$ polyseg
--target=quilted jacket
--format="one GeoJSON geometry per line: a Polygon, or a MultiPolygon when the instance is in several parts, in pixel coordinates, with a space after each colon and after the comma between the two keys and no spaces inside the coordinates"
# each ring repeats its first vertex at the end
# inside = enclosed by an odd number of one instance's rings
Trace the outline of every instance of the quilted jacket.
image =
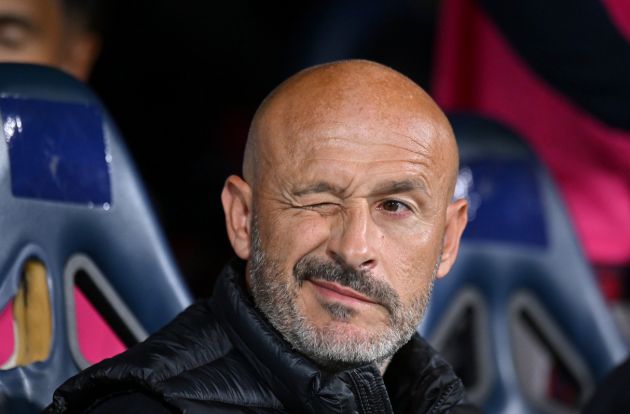
{"type": "Polygon", "coordinates": [[[53,402],[45,412],[52,413],[150,412],[215,413],[410,413],[472,413],[478,411],[464,403],[464,389],[460,380],[445,361],[417,334],[394,356],[383,378],[374,364],[334,373],[323,371],[311,360],[296,352],[271,326],[255,307],[244,287],[243,263],[234,261],[223,269],[211,298],[193,305],[179,315],[174,321],[142,343],[117,356],[90,367],[65,383],[56,391],[53,402]]]}

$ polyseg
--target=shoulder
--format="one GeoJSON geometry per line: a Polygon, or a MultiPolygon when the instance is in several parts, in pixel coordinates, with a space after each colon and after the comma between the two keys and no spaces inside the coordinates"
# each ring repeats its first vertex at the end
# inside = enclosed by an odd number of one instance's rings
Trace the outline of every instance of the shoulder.
{"type": "Polygon", "coordinates": [[[171,408],[161,401],[142,392],[135,391],[113,394],[103,398],[95,402],[83,412],[86,414],[104,414],[108,413],[127,414],[142,412],[149,412],[155,414],[170,414],[174,412],[171,408]]]}
{"type": "Polygon", "coordinates": [[[174,390],[163,388],[165,383],[173,384],[175,379],[204,366],[212,366],[214,362],[221,359],[232,350],[232,345],[206,304],[202,302],[190,307],[179,315],[175,320],[145,341],[112,358],[90,367],[69,380],[57,389],[49,412],[62,412],[69,407],[83,409],[94,406],[94,401],[118,401],[129,397],[133,401],[174,390]],[[142,390],[139,392],[130,392],[130,390],[142,390]]]}
{"type": "MultiPolygon", "coordinates": [[[[180,412],[183,410],[172,407],[158,397],[147,394],[141,391],[129,391],[110,395],[92,404],[83,414],[135,414],[141,412],[155,414],[171,414],[180,412]]],[[[219,403],[211,404],[204,403],[201,411],[208,412],[215,414],[247,414],[263,412],[265,410],[259,410],[219,403]]],[[[195,405],[195,401],[191,401],[190,404],[195,405]]]]}
{"type": "Polygon", "coordinates": [[[244,406],[274,409],[281,406],[268,388],[262,386],[244,356],[236,349],[210,309],[204,303],[191,307],[169,325],[140,344],[120,355],[91,367],[65,383],[56,392],[49,412],[81,411],[89,407],[92,413],[115,412],[119,414],[130,412],[154,412],[150,410],[136,410],[132,408],[151,398],[161,404],[163,410],[156,413],[168,412],[169,405],[179,407],[189,404],[210,405],[213,413],[249,412],[237,406],[244,406]],[[120,411],[114,408],[120,406],[120,411]]]}

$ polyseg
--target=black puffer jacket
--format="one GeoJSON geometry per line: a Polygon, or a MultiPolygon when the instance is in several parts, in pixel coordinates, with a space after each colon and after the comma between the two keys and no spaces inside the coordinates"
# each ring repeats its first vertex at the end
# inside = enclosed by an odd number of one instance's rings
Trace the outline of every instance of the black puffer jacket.
{"type": "Polygon", "coordinates": [[[181,314],[170,324],[144,342],[118,356],[91,367],[68,381],[56,391],[52,405],[46,409],[50,413],[95,411],[102,402],[137,395],[137,401],[150,397],[166,408],[185,413],[247,412],[256,413],[417,413],[476,412],[463,404],[464,388],[448,364],[417,335],[395,355],[383,379],[374,364],[334,374],[325,373],[310,360],[295,352],[268,323],[254,307],[243,286],[242,263],[233,263],[226,267],[219,278],[212,299],[193,305],[181,314]]]}

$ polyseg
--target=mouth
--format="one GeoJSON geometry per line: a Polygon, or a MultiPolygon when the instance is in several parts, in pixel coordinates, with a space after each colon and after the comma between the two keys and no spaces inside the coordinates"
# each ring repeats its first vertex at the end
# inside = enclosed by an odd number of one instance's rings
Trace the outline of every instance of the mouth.
{"type": "Polygon", "coordinates": [[[376,304],[378,303],[350,288],[345,287],[333,282],[309,279],[307,281],[313,284],[318,294],[326,298],[344,302],[366,304],[376,304]]]}

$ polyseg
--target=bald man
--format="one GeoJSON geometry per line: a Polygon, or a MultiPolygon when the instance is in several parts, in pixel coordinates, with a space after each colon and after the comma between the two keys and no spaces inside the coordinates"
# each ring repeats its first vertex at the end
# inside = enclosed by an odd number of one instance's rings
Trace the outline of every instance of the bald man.
{"type": "Polygon", "coordinates": [[[284,82],[265,99],[252,121],[243,163],[243,177],[228,176],[222,194],[228,236],[238,258],[230,262],[219,277],[213,297],[184,311],[173,323],[126,353],[92,367],[60,387],[48,412],[67,412],[306,413],[453,413],[475,412],[464,402],[464,387],[447,363],[415,333],[428,301],[434,279],[447,275],[456,257],[467,214],[465,200],[452,201],[459,159],[456,144],[448,120],[428,95],[408,78],[382,65],[366,61],[343,61],[306,69],[284,82]]]}

